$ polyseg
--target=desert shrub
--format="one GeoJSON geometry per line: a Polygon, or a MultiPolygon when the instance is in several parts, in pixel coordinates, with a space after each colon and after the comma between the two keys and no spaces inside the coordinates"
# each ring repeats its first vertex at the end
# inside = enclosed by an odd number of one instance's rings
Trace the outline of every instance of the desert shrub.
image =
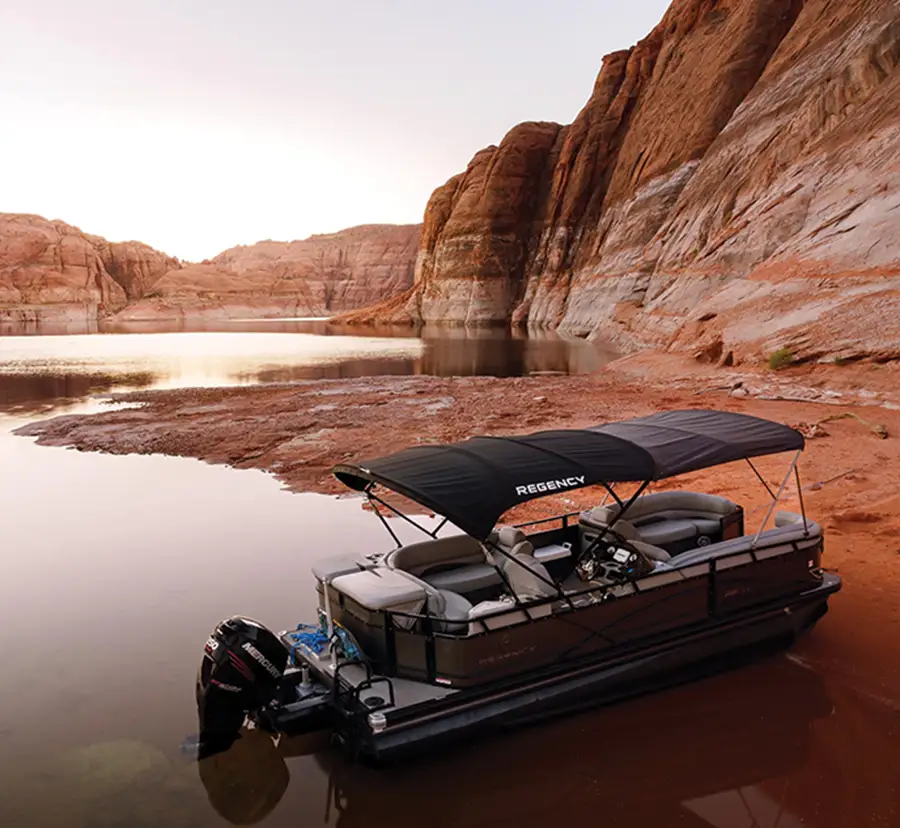
{"type": "Polygon", "coordinates": [[[781,348],[770,354],[768,361],[769,368],[773,370],[781,370],[788,367],[793,364],[794,360],[793,352],[787,348],[781,348]]]}

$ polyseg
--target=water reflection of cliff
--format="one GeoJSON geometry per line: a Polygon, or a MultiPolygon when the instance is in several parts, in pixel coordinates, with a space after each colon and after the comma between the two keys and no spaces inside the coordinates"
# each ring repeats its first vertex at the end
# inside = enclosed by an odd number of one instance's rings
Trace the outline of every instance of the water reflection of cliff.
{"type": "Polygon", "coordinates": [[[444,377],[461,376],[512,377],[540,373],[584,374],[597,370],[617,356],[612,350],[574,338],[564,338],[554,332],[537,330],[526,332],[519,329],[430,327],[413,329],[393,326],[367,327],[341,327],[322,322],[309,323],[283,323],[300,325],[305,332],[328,336],[351,336],[371,338],[405,338],[416,335],[424,342],[424,353],[420,358],[383,360],[361,359],[337,365],[303,366],[263,370],[257,375],[260,381],[269,382],[305,379],[338,379],[378,375],[418,374],[444,377]]]}
{"type": "Polygon", "coordinates": [[[418,373],[417,368],[417,360],[405,359],[362,359],[330,364],[264,367],[252,372],[244,372],[233,375],[239,381],[248,383],[273,383],[325,379],[352,379],[364,377],[398,375],[404,376],[418,373]]]}
{"type": "MultiPolygon", "coordinates": [[[[553,332],[429,327],[417,329],[391,327],[345,328],[322,321],[260,320],[233,323],[233,330],[193,336],[173,332],[173,324],[147,323],[125,326],[120,335],[28,337],[0,340],[0,406],[30,406],[33,411],[49,400],[82,399],[92,393],[133,388],[264,383],[390,375],[481,376],[510,377],[546,372],[567,374],[588,373],[601,367],[615,355],[584,340],[562,338],[553,332]],[[288,333],[305,334],[296,338],[279,336],[288,333]]],[[[200,323],[182,326],[196,333],[200,323]]],[[[222,329],[223,322],[206,326],[222,329]]]]}
{"type": "Polygon", "coordinates": [[[517,329],[435,329],[423,328],[420,334],[426,347],[420,362],[420,373],[441,376],[462,376],[483,375],[503,377],[520,376],[542,372],[581,374],[597,370],[616,357],[612,350],[576,339],[564,338],[554,332],[537,330],[525,332],[517,329]]]}
{"type": "MultiPolygon", "coordinates": [[[[424,760],[378,771],[355,766],[333,751],[320,752],[314,758],[330,780],[323,824],[349,828],[383,825],[417,828],[572,825],[679,826],[686,828],[843,828],[850,825],[897,824],[900,794],[891,777],[900,759],[897,712],[839,685],[830,689],[819,675],[782,656],[771,661],[599,711],[509,733],[452,752],[436,751],[424,760]]],[[[284,773],[271,771],[276,756],[303,752],[287,741],[277,748],[269,740],[259,739],[200,772],[218,813],[234,823],[271,813],[270,825],[292,825],[292,814],[275,809],[286,788],[284,773]],[[252,768],[269,768],[266,785],[252,768]]],[[[305,779],[299,775],[291,784],[305,787],[305,779]]]]}
{"type": "Polygon", "coordinates": [[[107,392],[113,389],[120,390],[127,387],[136,389],[149,387],[157,381],[157,376],[150,372],[135,372],[116,375],[68,373],[52,374],[0,373],[0,411],[34,412],[53,405],[54,401],[83,399],[92,394],[107,392]]]}

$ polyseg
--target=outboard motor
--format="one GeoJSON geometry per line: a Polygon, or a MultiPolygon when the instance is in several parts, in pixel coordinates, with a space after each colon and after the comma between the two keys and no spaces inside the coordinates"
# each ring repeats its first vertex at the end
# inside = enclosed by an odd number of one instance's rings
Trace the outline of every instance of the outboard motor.
{"type": "Polygon", "coordinates": [[[287,665],[288,651],[276,635],[253,619],[236,616],[219,623],[206,643],[203,659],[198,673],[196,690],[200,731],[198,753],[200,759],[227,750],[238,737],[246,715],[266,705],[274,698],[287,665]]]}

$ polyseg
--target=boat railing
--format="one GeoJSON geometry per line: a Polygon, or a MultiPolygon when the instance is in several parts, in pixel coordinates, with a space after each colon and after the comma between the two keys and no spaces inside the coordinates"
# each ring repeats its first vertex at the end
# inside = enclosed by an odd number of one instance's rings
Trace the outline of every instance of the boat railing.
{"type": "Polygon", "coordinates": [[[529,522],[514,524],[515,528],[522,529],[545,525],[559,521],[561,522],[563,531],[569,529],[570,519],[580,517],[581,512],[572,512],[566,514],[529,522]]]}
{"type": "MultiPolygon", "coordinates": [[[[482,617],[466,619],[447,619],[423,612],[409,612],[393,609],[380,610],[379,614],[383,620],[385,666],[387,675],[397,675],[397,633],[412,633],[425,639],[425,669],[428,682],[440,683],[436,670],[436,640],[460,640],[460,634],[439,629],[438,625],[461,626],[482,621],[482,631],[465,634],[465,639],[489,635],[499,628],[492,629],[483,622],[516,611],[521,612],[521,618],[498,629],[506,629],[540,621],[562,612],[577,610],[585,606],[581,601],[590,595],[591,604],[634,596],[680,582],[669,577],[679,569],[668,569],[649,574],[638,580],[621,583],[586,583],[584,588],[539,598],[529,601],[517,601],[506,608],[482,617]],[[554,604],[558,605],[557,611],[549,614],[532,612],[554,604]]],[[[703,576],[710,578],[707,592],[708,612],[715,615],[717,598],[716,583],[718,574],[733,569],[737,558],[746,558],[753,562],[758,562],[760,550],[751,547],[729,550],[724,557],[713,557],[690,564],[691,577],[703,576]]],[[[574,516],[570,515],[526,523],[519,526],[535,526],[574,516]]],[[[795,541],[789,544],[795,553],[801,551],[795,541]]],[[[779,539],[772,539],[776,545],[786,545],[779,539]]]]}
{"type": "MultiPolygon", "coordinates": [[[[418,625],[417,634],[425,639],[425,663],[426,681],[441,684],[437,674],[437,661],[436,640],[460,641],[460,635],[435,629],[436,624],[465,625],[503,615],[513,611],[523,612],[521,620],[505,625],[503,629],[536,622],[546,618],[551,618],[552,614],[531,615],[530,611],[563,601],[571,609],[576,609],[574,601],[595,593],[597,603],[606,600],[610,591],[616,589],[617,585],[605,584],[591,584],[580,590],[514,604],[509,608],[481,618],[465,620],[445,619],[425,613],[406,612],[399,610],[381,610],[385,640],[385,663],[383,668],[386,674],[393,677],[397,675],[397,631],[410,632],[418,625]],[[409,624],[398,624],[396,619],[404,619],[409,624]]],[[[488,635],[496,631],[485,627],[484,631],[465,638],[488,635]]],[[[709,574],[713,575],[716,568],[715,561],[709,561],[709,574]]],[[[631,594],[636,595],[641,591],[635,583],[631,594]]]]}

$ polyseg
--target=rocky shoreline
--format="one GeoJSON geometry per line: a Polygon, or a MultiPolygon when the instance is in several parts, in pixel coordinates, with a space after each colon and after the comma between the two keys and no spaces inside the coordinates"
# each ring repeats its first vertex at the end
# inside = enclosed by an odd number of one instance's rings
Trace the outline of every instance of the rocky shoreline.
{"type": "Polygon", "coordinates": [[[613,362],[601,373],[577,376],[544,374],[512,378],[474,377],[392,376],[298,382],[235,388],[187,388],[110,395],[110,402],[130,404],[125,408],[92,415],[61,416],[22,427],[19,434],[37,437],[38,443],[119,454],[164,453],[271,472],[295,491],[337,491],[328,469],[345,458],[384,454],[417,442],[454,442],[476,434],[518,433],[556,427],[578,427],[674,407],[709,407],[757,413],[794,423],[813,422],[832,413],[878,408],[877,418],[900,416],[900,366],[859,365],[844,369],[829,366],[782,371],[723,371],[677,357],[645,352],[613,362]]]}

